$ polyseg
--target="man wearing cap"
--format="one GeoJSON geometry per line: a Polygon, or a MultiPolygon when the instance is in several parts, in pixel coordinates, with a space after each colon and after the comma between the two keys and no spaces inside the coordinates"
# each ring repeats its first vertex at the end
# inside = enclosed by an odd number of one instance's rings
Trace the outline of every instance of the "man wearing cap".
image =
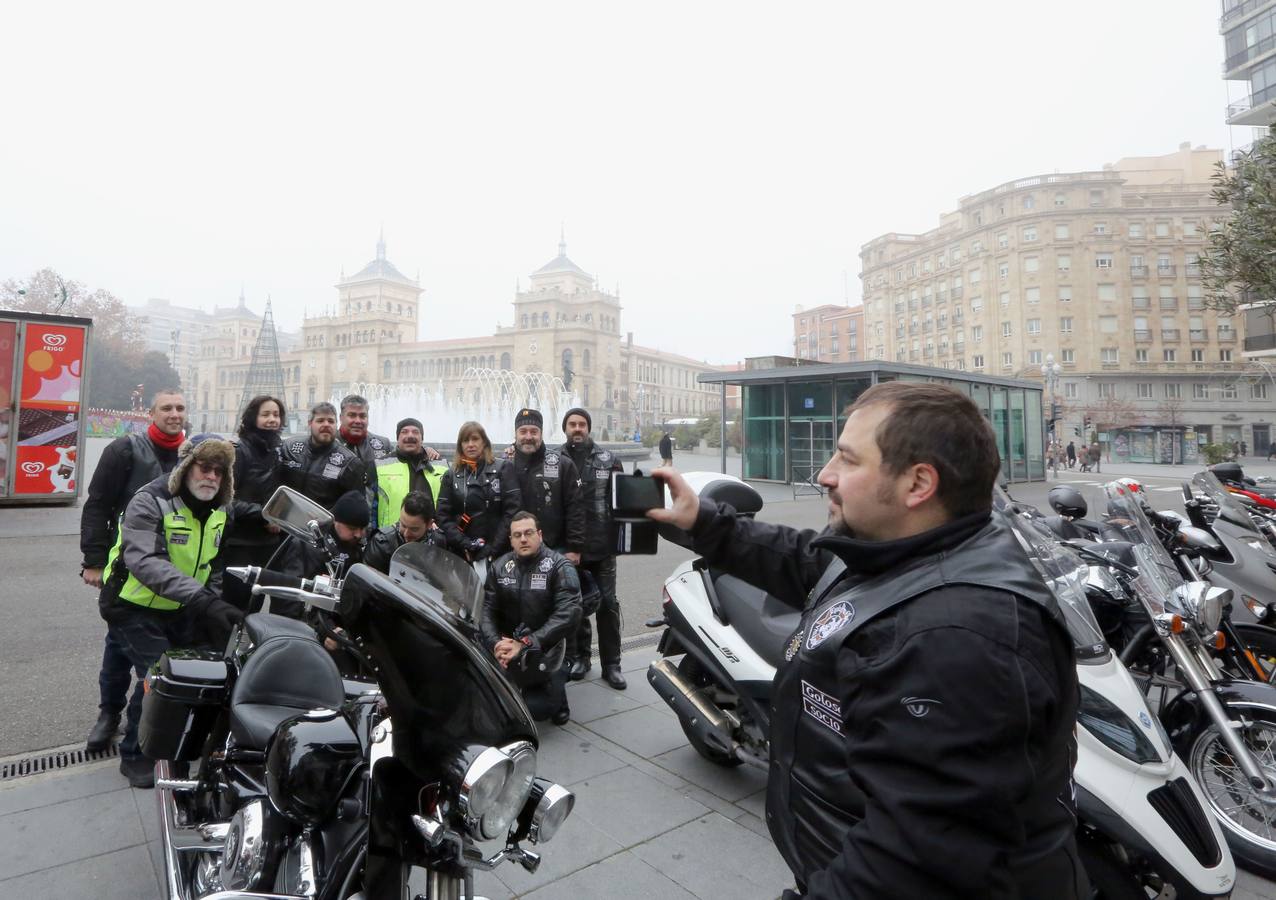
{"type": "Polygon", "coordinates": [[[365,490],[368,481],[367,468],[362,460],[337,442],[336,437],[338,429],[337,409],[329,402],[320,402],[311,409],[308,422],[309,436],[284,440],[281,449],[282,463],[281,482],[329,509],[345,493],[351,490],[365,490]]]}
{"type": "Polygon", "coordinates": [[[403,498],[397,522],[377,529],[369,536],[363,560],[365,564],[385,574],[389,574],[389,565],[394,552],[407,543],[422,543],[446,549],[447,545],[444,532],[434,525],[434,504],[427,492],[411,491],[403,498]]]}
{"type": "Polygon", "coordinates": [[[221,598],[222,561],[219,552],[232,521],[234,447],[216,435],[200,434],[181,444],[176,467],[136,491],[122,516],[119,534],[106,562],[105,581],[99,603],[103,618],[135,669],[139,680],[127,707],[127,728],[120,746],[120,770],[133,787],[148,788],[154,785],[153,762],[142,756],[138,741],[144,674],[169,647],[224,646],[232,627],[242,620],[242,613],[221,598]]]}
{"type": "Polygon", "coordinates": [[[419,420],[411,417],[400,420],[396,426],[397,443],[393,454],[376,462],[376,481],[378,488],[378,502],[376,507],[377,525],[381,528],[394,525],[399,519],[400,509],[408,492],[420,492],[428,498],[430,508],[427,519],[433,523],[440,483],[447,470],[444,464],[433,465],[431,460],[438,458],[437,451],[432,458],[428,449],[422,445],[423,427],[419,420]]]}
{"type": "MultiPolygon", "coordinates": [[[[578,567],[592,576],[600,593],[600,603],[596,612],[600,657],[604,681],[618,691],[628,687],[621,671],[620,614],[616,594],[616,558],[611,540],[610,481],[612,472],[623,472],[623,465],[614,454],[595,444],[592,438],[592,418],[588,410],[578,407],[567,411],[561,424],[568,439],[559,451],[571,459],[580,473],[582,498],[586,517],[585,542],[578,567]]],[[[572,680],[582,680],[591,667],[592,631],[588,615],[582,615],[573,640],[568,641],[569,675],[572,680]]]]}
{"type": "MultiPolygon", "coordinates": [[[[300,578],[311,578],[329,573],[330,569],[336,578],[342,578],[352,566],[363,561],[365,548],[365,538],[370,522],[370,509],[363,491],[351,490],[341,496],[331,508],[333,521],[322,527],[323,545],[317,548],[314,543],[291,537],[281,545],[267,567],[300,578]]],[[[286,615],[297,615],[300,611],[300,604],[284,603],[274,600],[270,611],[286,615]]]]}
{"type": "Polygon", "coordinates": [[[581,483],[577,467],[568,455],[545,447],[542,434],[543,416],[539,410],[524,408],[517,414],[515,424],[516,451],[513,458],[515,472],[520,488],[523,508],[537,516],[545,545],[561,553],[574,564],[579,564],[585,544],[585,509],[581,494],[581,483]]]}

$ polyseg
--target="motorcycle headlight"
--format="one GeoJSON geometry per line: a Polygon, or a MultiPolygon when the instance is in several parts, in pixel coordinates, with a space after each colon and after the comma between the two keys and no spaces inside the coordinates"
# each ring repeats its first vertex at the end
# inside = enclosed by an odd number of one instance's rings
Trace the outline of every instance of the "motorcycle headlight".
{"type": "Polygon", "coordinates": [[[1183,584],[1174,589],[1174,595],[1182,608],[1204,634],[1211,635],[1218,630],[1224,606],[1231,598],[1230,590],[1213,588],[1208,582],[1196,581],[1183,584]]]}
{"type": "Polygon", "coordinates": [[[493,809],[514,769],[514,761],[499,749],[487,746],[466,766],[458,788],[458,798],[461,809],[468,819],[478,820],[493,809]]]}
{"type": "Polygon", "coordinates": [[[531,841],[538,844],[547,842],[553,838],[574,807],[575,796],[572,792],[555,783],[543,778],[535,778],[526,806],[520,816],[520,833],[525,830],[531,841]]]}
{"type": "Polygon", "coordinates": [[[476,830],[481,839],[495,839],[507,833],[523,806],[531,789],[535,775],[536,763],[536,752],[529,742],[524,741],[502,747],[501,751],[512,760],[512,769],[501,790],[489,809],[478,821],[476,830]]]}
{"type": "MultiPolygon", "coordinates": [[[[1082,685],[1080,706],[1077,717],[1078,723],[1108,748],[1137,764],[1160,762],[1160,757],[1155,747],[1137,723],[1133,721],[1120,709],[1094,690],[1082,685]]],[[[1147,727],[1153,727],[1150,720],[1147,727]]]]}

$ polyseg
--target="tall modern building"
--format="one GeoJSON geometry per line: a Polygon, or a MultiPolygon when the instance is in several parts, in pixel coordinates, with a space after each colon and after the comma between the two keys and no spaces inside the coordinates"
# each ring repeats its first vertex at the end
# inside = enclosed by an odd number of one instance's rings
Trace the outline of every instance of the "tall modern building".
{"type": "Polygon", "coordinates": [[[1096,433],[1114,459],[1139,462],[1195,461],[1200,443],[1244,440],[1253,453],[1265,453],[1272,436],[1273,411],[1267,382],[1247,379],[1240,354],[1242,322],[1206,309],[1198,262],[1206,233],[1219,212],[1210,196],[1210,177],[1223,152],[1186,145],[1166,156],[1125,158],[1100,170],[1020,178],[960,199],[958,209],[941,215],[939,227],[922,234],[884,234],[861,248],[865,341],[873,358],[1009,377],[1042,378],[1042,366],[1052,358],[1060,370],[1051,392],[1063,409],[1058,435],[1077,442],[1096,433]]]}
{"type": "Polygon", "coordinates": [[[1219,27],[1224,39],[1223,78],[1228,81],[1245,82],[1244,96],[1228,105],[1227,120],[1228,125],[1264,128],[1276,121],[1276,3],[1271,0],[1223,0],[1219,27]]]}

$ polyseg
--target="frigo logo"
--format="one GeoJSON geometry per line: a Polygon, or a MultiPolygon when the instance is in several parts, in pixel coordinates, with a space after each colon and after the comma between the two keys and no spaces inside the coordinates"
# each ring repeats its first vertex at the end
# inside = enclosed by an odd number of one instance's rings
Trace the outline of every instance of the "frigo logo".
{"type": "Polygon", "coordinates": [[[61,351],[67,340],[66,335],[60,334],[43,334],[41,337],[46,350],[57,352],[61,351]]]}
{"type": "Polygon", "coordinates": [[[36,475],[43,471],[45,467],[43,463],[33,461],[22,463],[21,468],[23,472],[29,475],[36,475]]]}

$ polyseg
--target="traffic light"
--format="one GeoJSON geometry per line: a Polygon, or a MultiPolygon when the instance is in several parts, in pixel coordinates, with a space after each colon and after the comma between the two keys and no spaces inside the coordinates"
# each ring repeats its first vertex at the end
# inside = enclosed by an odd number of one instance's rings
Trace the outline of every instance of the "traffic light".
{"type": "Polygon", "coordinates": [[[1091,430],[1091,419],[1088,415],[1084,417],[1084,430],[1088,432],[1091,430]]]}

